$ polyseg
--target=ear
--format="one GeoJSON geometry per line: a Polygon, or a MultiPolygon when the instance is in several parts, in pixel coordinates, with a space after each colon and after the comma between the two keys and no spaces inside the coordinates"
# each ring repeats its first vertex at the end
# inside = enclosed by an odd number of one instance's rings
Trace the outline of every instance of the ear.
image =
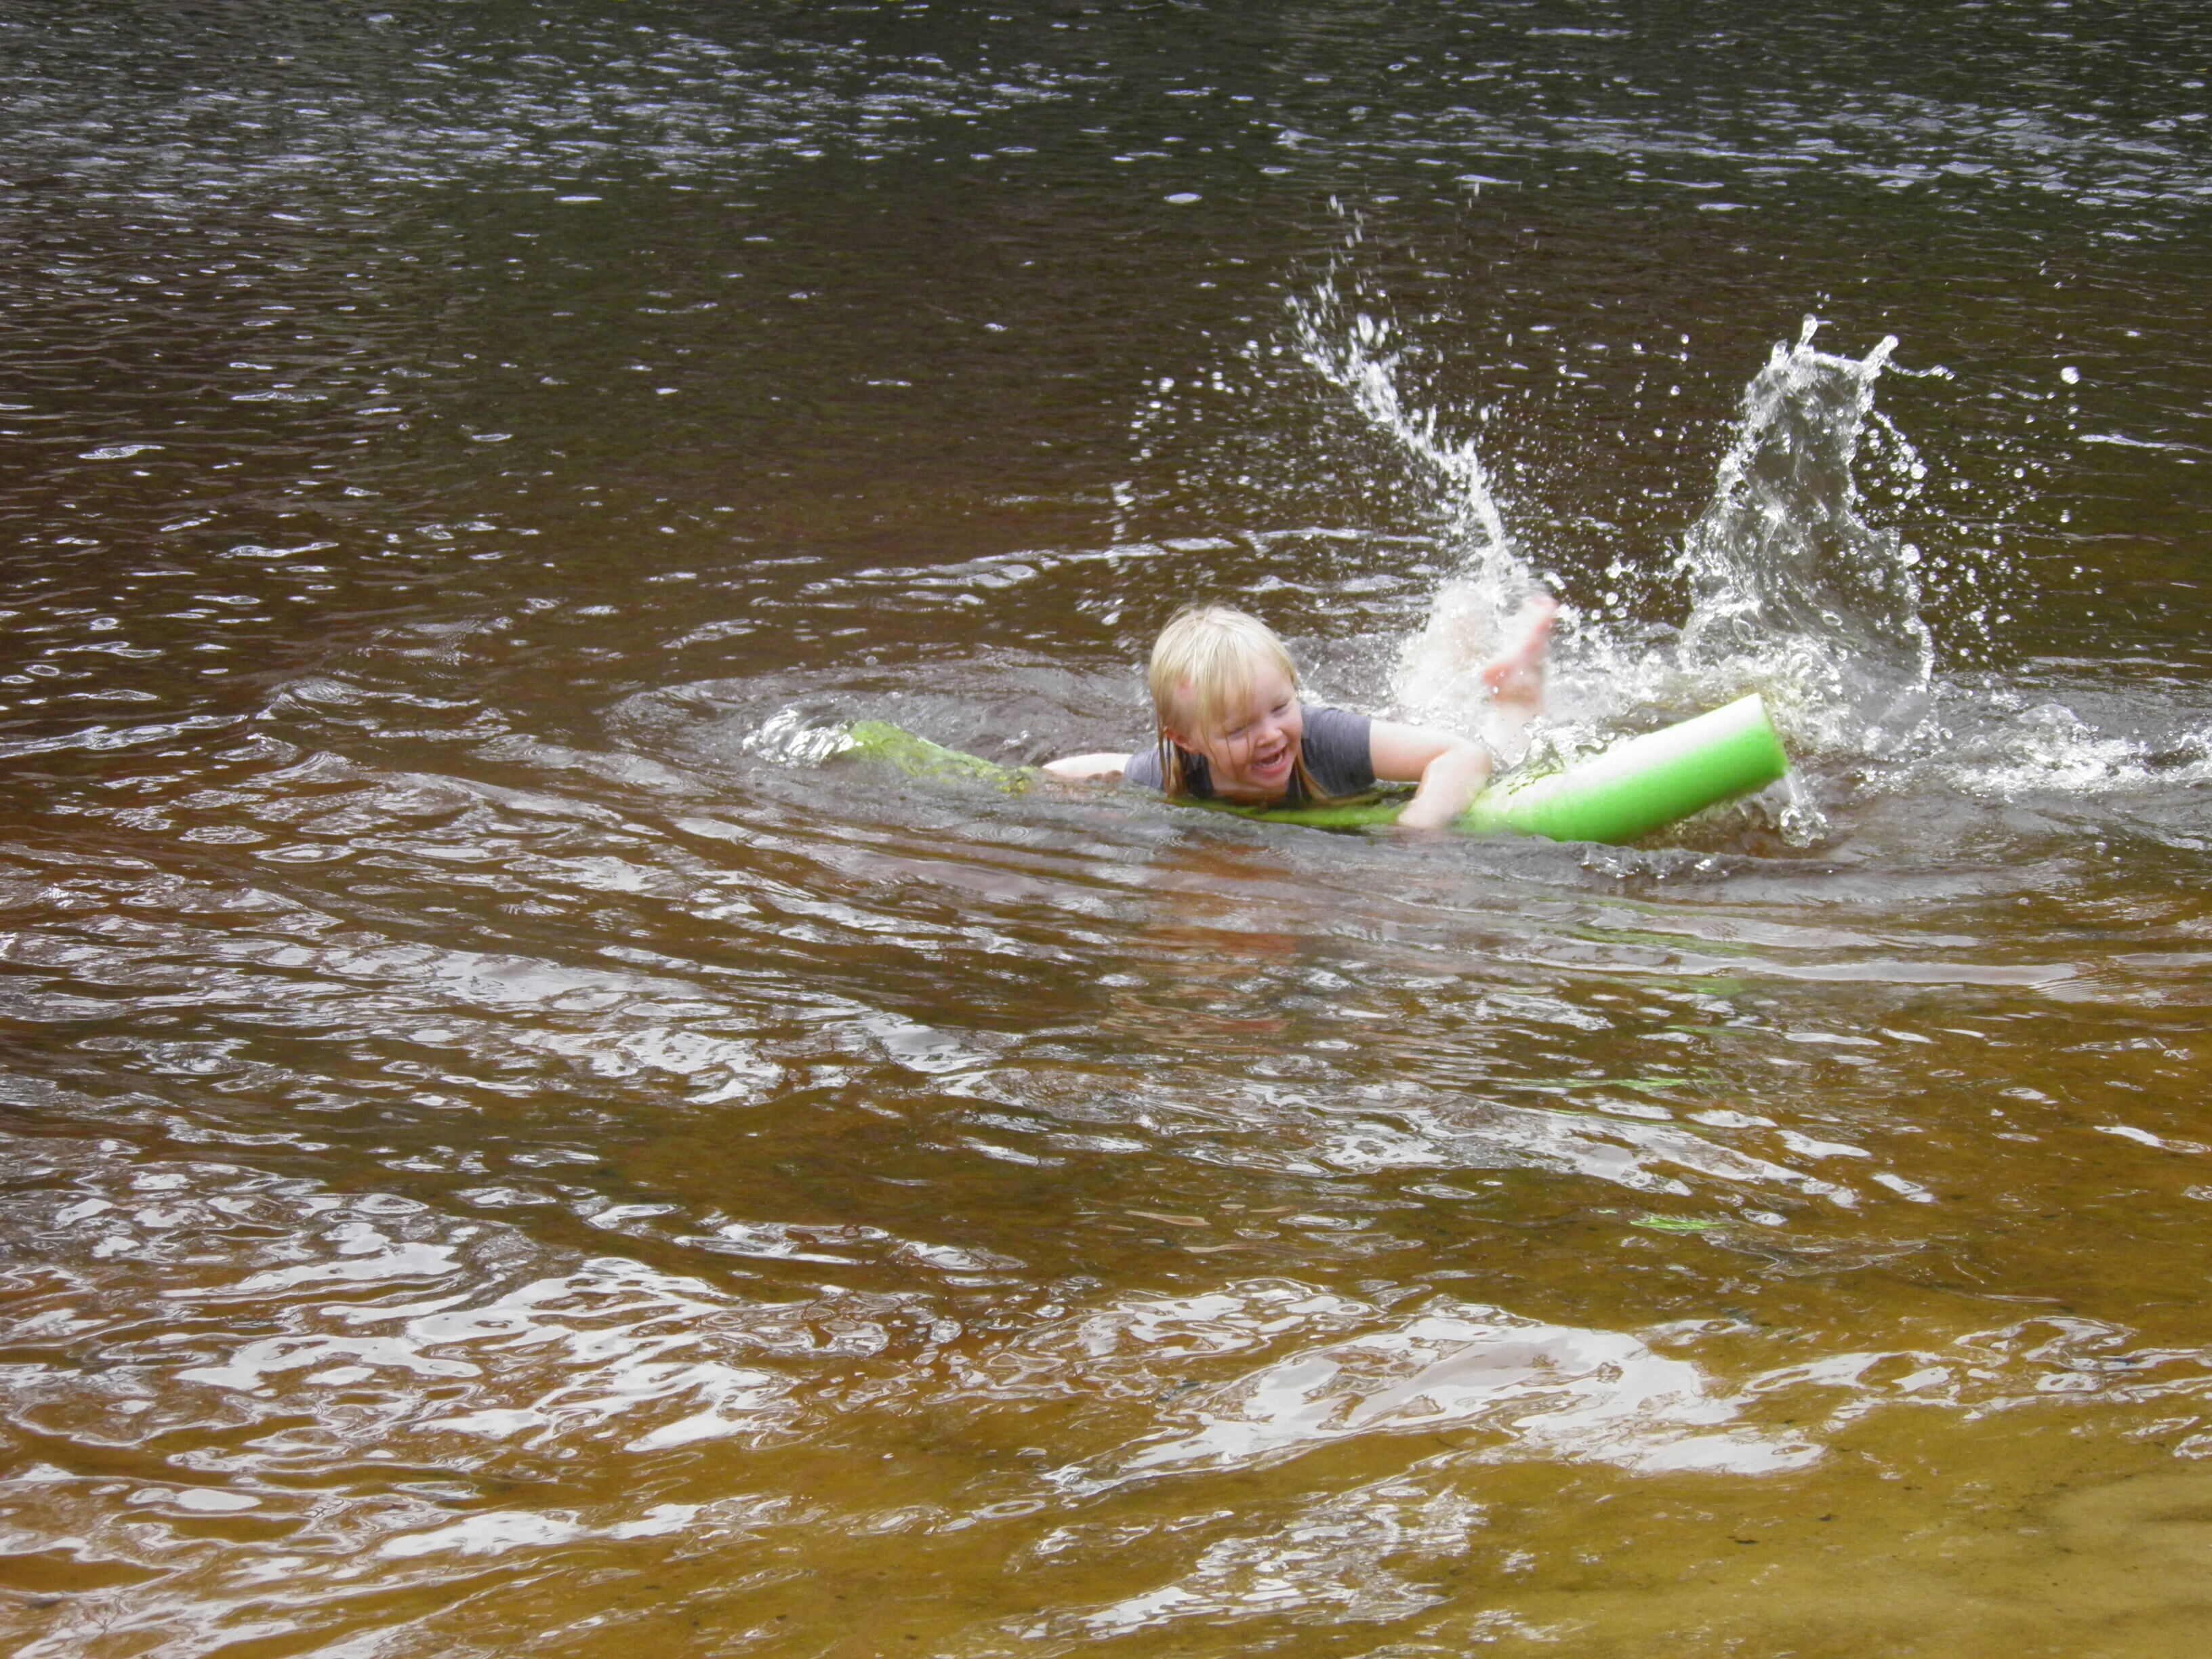
{"type": "MultiPolygon", "coordinates": [[[[1158,731],[1171,744],[1188,751],[1196,752],[1196,749],[1186,732],[1176,725],[1164,719],[1158,720],[1158,731]]],[[[1192,712],[1193,686],[1188,679],[1179,684],[1170,706],[1178,714],[1192,712]]]]}

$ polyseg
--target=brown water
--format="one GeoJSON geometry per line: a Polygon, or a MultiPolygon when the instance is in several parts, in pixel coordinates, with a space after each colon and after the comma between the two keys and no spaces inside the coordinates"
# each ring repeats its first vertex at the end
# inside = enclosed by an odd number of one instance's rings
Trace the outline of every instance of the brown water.
{"type": "Polygon", "coordinates": [[[2212,750],[2202,285],[2212,179],[2196,9],[1705,5],[862,7],[398,3],[379,12],[247,0],[191,8],[53,3],[8,15],[0,499],[17,550],[1,609],[5,1066],[0,1629],[23,1656],[816,1655],[2194,1656],[2212,1631],[2212,1132],[2203,1109],[2212,750]],[[871,714],[1011,761],[1132,740],[1150,634],[1187,597],[1241,599],[1291,635],[1322,697],[1470,720],[1461,687],[1397,665],[1431,616],[1474,623],[1540,574],[1567,599],[1552,741],[1570,748],[1759,688],[1782,714],[1797,782],[1644,848],[1419,845],[1203,817],[1115,792],[1009,797],[823,760],[840,725],[871,714]]]}

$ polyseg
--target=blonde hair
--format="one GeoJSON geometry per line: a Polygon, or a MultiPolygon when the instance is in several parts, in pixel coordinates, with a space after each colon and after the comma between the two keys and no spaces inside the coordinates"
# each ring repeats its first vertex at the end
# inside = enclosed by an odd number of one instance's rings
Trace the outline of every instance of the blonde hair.
{"type": "MultiPolygon", "coordinates": [[[[1163,787],[1171,798],[1187,793],[1182,752],[1169,734],[1172,725],[1202,729],[1218,725],[1227,708],[1249,687],[1255,668],[1272,665],[1284,674],[1295,693],[1300,684],[1297,666],[1280,639],[1258,618],[1233,608],[1212,605],[1187,608],[1162,629],[1151,653],[1147,678],[1154,709],[1163,787]]],[[[1294,763],[1294,776],[1308,799],[1324,802],[1329,799],[1308,772],[1302,750],[1294,763]]]]}

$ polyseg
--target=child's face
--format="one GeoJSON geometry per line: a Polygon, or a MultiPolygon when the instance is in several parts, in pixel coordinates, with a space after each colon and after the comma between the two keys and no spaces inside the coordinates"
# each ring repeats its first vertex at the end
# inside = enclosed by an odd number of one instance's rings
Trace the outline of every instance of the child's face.
{"type": "MultiPolygon", "coordinates": [[[[1263,663],[1255,665],[1241,694],[1229,698],[1216,720],[1205,729],[1170,729],[1169,738],[1184,749],[1206,758],[1215,793],[1227,799],[1264,801],[1280,799],[1287,791],[1302,745],[1302,713],[1294,684],[1278,666],[1263,663]]],[[[1183,726],[1196,728],[1198,722],[1186,714],[1183,726]]]]}

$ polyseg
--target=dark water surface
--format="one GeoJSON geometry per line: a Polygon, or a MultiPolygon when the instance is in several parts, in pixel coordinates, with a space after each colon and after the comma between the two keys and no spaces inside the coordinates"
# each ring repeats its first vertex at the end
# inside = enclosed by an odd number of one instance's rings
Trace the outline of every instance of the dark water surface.
{"type": "Polygon", "coordinates": [[[2209,53],[2192,5],[1098,4],[53,3],[2,15],[0,505],[15,550],[0,608],[0,902],[5,902],[0,1631],[22,1656],[894,1655],[2196,1656],[2212,1629],[2212,1131],[2204,1110],[2212,791],[2209,53]],[[1003,796],[826,759],[843,721],[878,714],[1007,761],[1131,742],[1151,633],[1188,598],[1241,599],[1290,635],[1325,698],[1470,724],[1463,668],[1496,611],[1540,576],[1566,599],[1550,743],[1568,749],[1761,689],[1800,759],[1796,783],[1641,848],[1399,842],[1203,817],[1115,791],[1003,796]]]}

